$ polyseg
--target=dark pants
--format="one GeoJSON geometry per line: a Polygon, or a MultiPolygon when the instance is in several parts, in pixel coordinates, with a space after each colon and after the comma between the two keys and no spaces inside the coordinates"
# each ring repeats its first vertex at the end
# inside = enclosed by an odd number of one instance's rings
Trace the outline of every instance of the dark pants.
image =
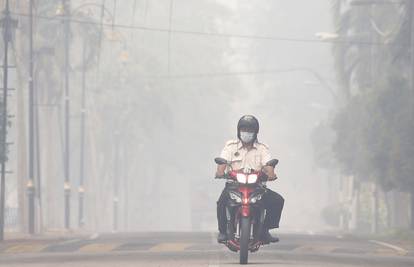
{"type": "MultiPolygon", "coordinates": [[[[269,229],[278,228],[284,203],[283,197],[279,194],[269,189],[266,189],[266,194],[265,192],[262,198],[266,212],[266,217],[264,223],[265,229],[269,229]]],[[[226,213],[226,204],[229,198],[228,190],[224,188],[217,203],[217,212],[218,226],[220,233],[226,233],[227,224],[226,213]]]]}

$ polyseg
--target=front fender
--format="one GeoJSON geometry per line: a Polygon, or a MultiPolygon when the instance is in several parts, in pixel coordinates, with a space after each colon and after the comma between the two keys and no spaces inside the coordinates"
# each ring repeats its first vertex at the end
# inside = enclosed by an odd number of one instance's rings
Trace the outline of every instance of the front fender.
{"type": "Polygon", "coordinates": [[[240,212],[243,218],[244,217],[249,217],[250,215],[250,206],[248,205],[242,205],[241,208],[240,212]]]}

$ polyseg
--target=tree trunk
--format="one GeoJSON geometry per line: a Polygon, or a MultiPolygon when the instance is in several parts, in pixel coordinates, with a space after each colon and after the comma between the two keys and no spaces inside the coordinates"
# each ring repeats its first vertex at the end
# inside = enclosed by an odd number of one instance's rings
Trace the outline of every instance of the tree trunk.
{"type": "Polygon", "coordinates": [[[392,192],[384,192],[384,197],[386,208],[386,228],[390,229],[391,227],[392,229],[392,220],[393,214],[391,200],[391,196],[392,192]]]}
{"type": "Polygon", "coordinates": [[[372,201],[372,219],[371,232],[372,234],[376,234],[378,231],[378,193],[378,189],[376,184],[373,184],[372,201]]]}
{"type": "Polygon", "coordinates": [[[414,189],[412,189],[411,194],[411,201],[410,205],[411,207],[410,211],[411,209],[410,222],[411,220],[410,229],[413,230],[414,230],[414,189]]]}
{"type": "Polygon", "coordinates": [[[354,197],[353,214],[352,213],[353,221],[353,227],[352,227],[354,231],[357,230],[357,231],[359,230],[360,222],[360,189],[358,185],[358,189],[357,187],[354,192],[354,197]]]}

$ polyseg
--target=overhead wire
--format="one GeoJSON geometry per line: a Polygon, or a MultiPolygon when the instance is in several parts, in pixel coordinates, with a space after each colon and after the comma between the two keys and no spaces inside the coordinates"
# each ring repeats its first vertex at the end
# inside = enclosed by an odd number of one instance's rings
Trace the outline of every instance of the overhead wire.
{"type": "MultiPolygon", "coordinates": [[[[135,19],[137,4],[137,0],[134,0],[133,4],[132,15],[131,22],[131,26],[133,27],[135,23],[135,19]]],[[[134,31],[131,31],[131,39],[133,39],[134,35],[134,31]]]]}
{"type": "MultiPolygon", "coordinates": [[[[273,70],[244,71],[236,72],[208,73],[170,74],[170,41],[171,33],[191,35],[206,36],[224,38],[233,38],[259,40],[296,42],[311,43],[351,43],[367,45],[387,45],[379,42],[367,42],[343,40],[330,40],[328,41],[315,39],[293,38],[270,36],[232,34],[213,32],[206,32],[182,30],[177,30],[172,28],[173,0],[170,0],[169,21],[169,25],[168,29],[160,28],[155,28],[144,26],[138,26],[134,25],[135,9],[133,11],[133,17],[131,25],[117,24],[115,22],[116,4],[116,0],[114,0],[114,17],[111,23],[104,23],[102,14],[99,22],[87,21],[71,17],[69,22],[71,23],[99,25],[102,33],[103,27],[108,27],[112,28],[158,32],[169,33],[168,50],[168,75],[138,75],[143,78],[172,79],[201,78],[234,76],[247,75],[261,75],[291,72],[306,68],[296,68],[273,70]]],[[[35,17],[39,19],[57,21],[61,21],[67,19],[67,18],[56,16],[48,16],[36,15],[35,17]]],[[[27,17],[30,15],[23,13],[11,13],[14,15],[22,17],[27,17]]],[[[105,6],[105,0],[102,0],[102,10],[105,6]]],[[[148,3],[146,3],[145,13],[147,13],[147,7],[148,3]]],[[[134,0],[134,8],[136,5],[136,0],[134,0]]],[[[388,43],[389,45],[397,43],[388,43]]]]}
{"type": "Polygon", "coordinates": [[[113,16],[112,23],[111,27],[112,25],[112,30],[114,30],[114,27],[116,19],[117,3],[117,1],[115,0],[113,0],[113,10],[112,12],[113,16]]]}
{"type": "MultiPolygon", "coordinates": [[[[333,40],[326,40],[312,39],[300,38],[286,37],[270,36],[258,35],[236,34],[230,33],[208,32],[197,31],[160,28],[132,25],[99,22],[95,22],[78,19],[72,17],[69,23],[74,23],[94,25],[98,25],[103,27],[118,28],[118,29],[131,30],[148,31],[152,32],[169,33],[188,35],[222,38],[232,38],[252,40],[280,41],[302,43],[320,43],[324,44],[339,43],[351,44],[384,46],[389,45],[407,45],[409,44],[394,42],[390,42],[386,43],[382,42],[360,41],[343,39],[333,40]]],[[[35,17],[42,20],[61,21],[68,18],[64,18],[55,16],[50,16],[36,15],[35,17]]],[[[13,12],[12,15],[23,17],[28,17],[29,14],[13,12]]]]}
{"type": "Polygon", "coordinates": [[[168,37],[168,46],[167,51],[168,55],[167,62],[167,69],[168,73],[170,73],[170,69],[171,53],[171,37],[172,25],[173,9],[174,1],[172,0],[170,0],[169,15],[169,20],[168,37]]]}
{"type": "Polygon", "coordinates": [[[148,1],[150,0],[146,0],[145,2],[144,17],[144,23],[146,26],[147,20],[149,6],[149,2],[148,1]]]}
{"type": "Polygon", "coordinates": [[[294,67],[290,68],[283,69],[255,70],[249,71],[227,72],[223,72],[201,73],[197,73],[177,74],[167,75],[145,74],[141,75],[137,74],[140,78],[157,79],[176,79],[199,78],[223,77],[233,76],[266,75],[278,74],[302,71],[307,72],[314,73],[311,68],[305,67],[294,67]]]}
{"type": "MultiPolygon", "coordinates": [[[[98,76],[99,71],[100,67],[101,54],[102,44],[103,34],[103,30],[105,6],[105,0],[102,0],[101,7],[100,21],[97,23],[99,27],[100,31],[99,29],[98,45],[97,54],[97,70],[96,75],[98,76]]],[[[70,21],[73,21],[73,17],[72,20],[70,21]]]]}

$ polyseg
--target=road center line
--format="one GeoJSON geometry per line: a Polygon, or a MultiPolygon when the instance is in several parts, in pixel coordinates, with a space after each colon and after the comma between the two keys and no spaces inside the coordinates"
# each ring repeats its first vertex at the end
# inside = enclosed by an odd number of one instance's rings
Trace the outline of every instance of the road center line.
{"type": "Polygon", "coordinates": [[[384,242],[379,241],[375,240],[368,240],[372,243],[374,243],[385,247],[390,248],[396,251],[400,255],[407,255],[408,253],[408,251],[403,248],[399,247],[395,245],[384,242]]]}

